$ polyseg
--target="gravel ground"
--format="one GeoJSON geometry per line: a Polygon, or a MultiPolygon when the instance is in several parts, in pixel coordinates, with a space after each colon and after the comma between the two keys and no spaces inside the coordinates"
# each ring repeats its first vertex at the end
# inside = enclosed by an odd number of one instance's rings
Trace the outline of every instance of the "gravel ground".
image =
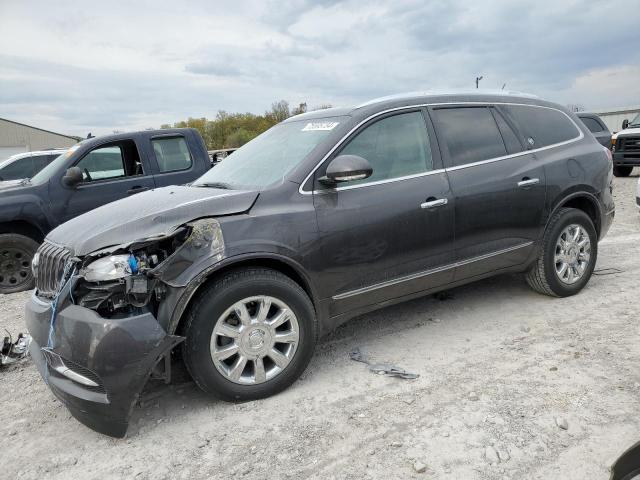
{"type": "MultiPolygon", "coordinates": [[[[529,290],[522,276],[503,276],[452,290],[450,299],[424,298],[357,318],[322,340],[305,375],[284,393],[268,399],[236,405],[208,399],[190,382],[153,389],[135,410],[127,438],[118,441],[95,433],[75,421],[47,389],[29,360],[0,371],[0,454],[4,478],[38,479],[185,478],[333,478],[586,479],[609,479],[609,465],[629,446],[640,439],[640,331],[637,320],[640,303],[638,292],[640,217],[634,205],[636,177],[615,180],[617,216],[609,235],[601,242],[597,269],[618,268],[621,273],[595,276],[580,295],[564,299],[545,298],[529,290]],[[364,364],[351,361],[347,353],[356,346],[377,362],[391,362],[421,376],[415,381],[372,375],[364,364]]],[[[24,330],[23,307],[29,293],[0,296],[0,326],[14,333],[24,330]]]]}

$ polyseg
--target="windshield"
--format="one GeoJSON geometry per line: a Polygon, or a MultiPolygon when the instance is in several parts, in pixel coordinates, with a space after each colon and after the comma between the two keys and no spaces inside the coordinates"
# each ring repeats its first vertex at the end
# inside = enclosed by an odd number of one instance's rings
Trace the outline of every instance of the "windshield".
{"type": "Polygon", "coordinates": [[[66,161],[66,160],[80,145],[75,145],[52,161],[33,177],[30,179],[31,183],[36,184],[44,183],[48,181],[52,174],[58,170],[66,161]]]}
{"type": "Polygon", "coordinates": [[[638,127],[640,127],[640,113],[638,114],[637,114],[629,124],[629,126],[638,127]]]}
{"type": "Polygon", "coordinates": [[[278,124],[260,135],[230,155],[194,182],[193,186],[205,186],[209,185],[221,188],[240,189],[250,189],[261,188],[279,182],[295,167],[325,138],[334,130],[345,117],[330,117],[289,122],[278,124]]]}

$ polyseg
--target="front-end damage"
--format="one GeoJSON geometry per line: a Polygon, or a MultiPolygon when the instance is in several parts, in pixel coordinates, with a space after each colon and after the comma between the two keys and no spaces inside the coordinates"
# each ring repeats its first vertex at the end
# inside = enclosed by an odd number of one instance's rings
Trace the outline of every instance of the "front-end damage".
{"type": "MultiPolygon", "coordinates": [[[[132,409],[150,375],[169,381],[169,361],[171,350],[185,338],[170,334],[169,323],[172,313],[184,287],[180,282],[180,275],[200,262],[214,263],[223,259],[225,253],[224,240],[219,222],[212,218],[202,218],[181,225],[165,233],[92,252],[82,257],[68,257],[57,290],[50,292],[36,290],[27,307],[27,326],[33,338],[30,351],[44,379],[77,419],[98,432],[117,437],[124,437],[132,409]]],[[[52,261],[43,245],[34,266],[37,279],[49,275],[52,261]]]]}

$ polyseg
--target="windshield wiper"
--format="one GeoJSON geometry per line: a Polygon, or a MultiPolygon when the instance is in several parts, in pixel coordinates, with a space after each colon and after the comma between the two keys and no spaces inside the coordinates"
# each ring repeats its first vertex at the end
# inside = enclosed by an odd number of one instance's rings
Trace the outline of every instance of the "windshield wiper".
{"type": "Polygon", "coordinates": [[[232,189],[232,188],[229,184],[222,182],[211,182],[209,183],[203,183],[193,184],[190,186],[199,187],[215,188],[220,189],[232,189]]]}

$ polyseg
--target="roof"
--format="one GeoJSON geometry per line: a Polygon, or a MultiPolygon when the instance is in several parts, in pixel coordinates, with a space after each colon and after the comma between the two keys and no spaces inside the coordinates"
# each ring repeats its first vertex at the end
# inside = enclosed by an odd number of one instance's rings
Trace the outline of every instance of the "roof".
{"type": "Polygon", "coordinates": [[[355,106],[347,108],[333,108],[309,112],[291,117],[284,122],[293,121],[359,114],[365,112],[387,108],[392,109],[398,107],[432,103],[481,102],[495,103],[514,102],[528,104],[552,106],[558,108],[557,104],[545,101],[532,94],[510,91],[481,89],[466,91],[451,90],[445,91],[407,92],[373,99],[355,106]]]}
{"type": "Polygon", "coordinates": [[[140,137],[163,136],[169,136],[195,130],[192,128],[173,128],[169,129],[142,130],[97,136],[93,136],[83,140],[79,143],[83,146],[90,145],[90,146],[99,145],[113,141],[132,139],[140,137]]]}
{"type": "Polygon", "coordinates": [[[47,133],[79,141],[80,139],[79,137],[62,134],[55,132],[36,127],[11,120],[3,118],[0,118],[0,120],[17,125],[33,129],[47,133]]]}
{"type": "Polygon", "coordinates": [[[409,92],[390,95],[373,99],[363,103],[355,107],[356,109],[375,104],[395,100],[414,99],[423,97],[426,99],[434,97],[449,96],[481,96],[481,97],[489,95],[498,96],[516,97],[539,98],[532,94],[513,91],[477,89],[475,90],[457,90],[435,91],[409,92]]]}

